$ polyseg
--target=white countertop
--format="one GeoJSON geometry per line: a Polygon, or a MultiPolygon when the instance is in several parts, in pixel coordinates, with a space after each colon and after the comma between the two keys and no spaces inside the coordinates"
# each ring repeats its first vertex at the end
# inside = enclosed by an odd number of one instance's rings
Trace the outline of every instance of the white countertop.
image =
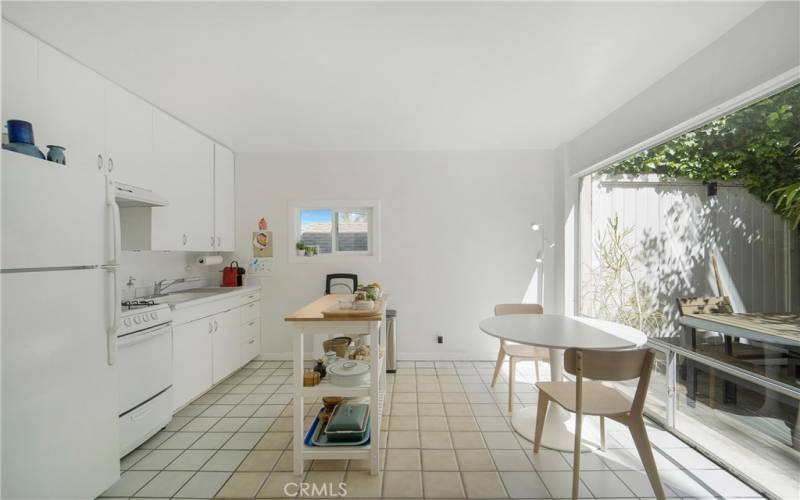
{"type": "Polygon", "coordinates": [[[200,305],[222,299],[235,297],[261,290],[261,286],[251,286],[233,287],[205,287],[183,290],[169,294],[162,298],[155,299],[157,303],[166,303],[174,310],[183,309],[200,305]]]}

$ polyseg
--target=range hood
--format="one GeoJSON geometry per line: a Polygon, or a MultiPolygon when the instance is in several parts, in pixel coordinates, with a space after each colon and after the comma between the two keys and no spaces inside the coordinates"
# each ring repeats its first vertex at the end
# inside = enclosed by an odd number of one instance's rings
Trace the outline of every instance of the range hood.
{"type": "Polygon", "coordinates": [[[116,193],[115,195],[118,206],[123,207],[161,207],[166,206],[170,203],[166,199],[155,193],[149,190],[142,188],[121,183],[116,183],[116,193]]]}

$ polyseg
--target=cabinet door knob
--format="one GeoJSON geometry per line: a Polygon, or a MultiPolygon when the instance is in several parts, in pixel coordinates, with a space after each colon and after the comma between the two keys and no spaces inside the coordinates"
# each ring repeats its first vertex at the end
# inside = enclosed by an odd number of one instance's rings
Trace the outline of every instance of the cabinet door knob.
{"type": "Polygon", "coordinates": [[[217,331],[218,329],[218,323],[215,319],[214,321],[214,331],[217,331]]]}
{"type": "Polygon", "coordinates": [[[97,157],[97,164],[98,170],[102,170],[103,166],[103,158],[101,154],[98,154],[97,157]]]}
{"type": "Polygon", "coordinates": [[[110,156],[108,159],[108,171],[109,173],[113,171],[114,167],[113,159],[110,156]]]}
{"type": "Polygon", "coordinates": [[[217,239],[217,246],[218,248],[222,246],[221,243],[221,237],[218,236],[217,239]]]}
{"type": "Polygon", "coordinates": [[[209,333],[212,333],[213,329],[213,323],[211,322],[209,322],[209,333]]]}
{"type": "Polygon", "coordinates": [[[249,344],[253,344],[255,341],[255,339],[251,339],[248,343],[249,344]]]}
{"type": "Polygon", "coordinates": [[[214,247],[215,240],[214,236],[212,236],[210,237],[211,247],[214,247]]]}
{"type": "Polygon", "coordinates": [[[182,236],[182,243],[184,246],[186,245],[188,241],[188,237],[186,233],[185,232],[182,236]]]}

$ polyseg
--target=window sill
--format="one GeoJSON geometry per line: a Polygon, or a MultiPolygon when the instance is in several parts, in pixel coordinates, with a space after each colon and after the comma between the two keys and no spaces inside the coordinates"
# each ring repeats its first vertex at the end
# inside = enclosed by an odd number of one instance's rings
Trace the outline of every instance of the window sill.
{"type": "Polygon", "coordinates": [[[380,256],[371,254],[354,254],[350,255],[338,254],[325,255],[307,256],[300,256],[290,254],[288,261],[292,264],[318,264],[344,262],[345,263],[380,263],[380,256]]]}

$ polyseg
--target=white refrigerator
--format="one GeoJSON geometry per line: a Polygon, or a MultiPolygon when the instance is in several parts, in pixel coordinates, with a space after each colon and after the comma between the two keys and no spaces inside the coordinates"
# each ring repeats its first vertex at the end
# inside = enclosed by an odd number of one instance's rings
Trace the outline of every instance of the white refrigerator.
{"type": "Polygon", "coordinates": [[[2,372],[2,431],[0,445],[2,452],[1,498],[95,498],[119,478],[118,394],[114,361],[120,309],[117,269],[119,250],[119,212],[113,198],[113,183],[97,170],[74,166],[64,166],[2,150],[2,238],[0,260],[0,280],[2,372]]]}

